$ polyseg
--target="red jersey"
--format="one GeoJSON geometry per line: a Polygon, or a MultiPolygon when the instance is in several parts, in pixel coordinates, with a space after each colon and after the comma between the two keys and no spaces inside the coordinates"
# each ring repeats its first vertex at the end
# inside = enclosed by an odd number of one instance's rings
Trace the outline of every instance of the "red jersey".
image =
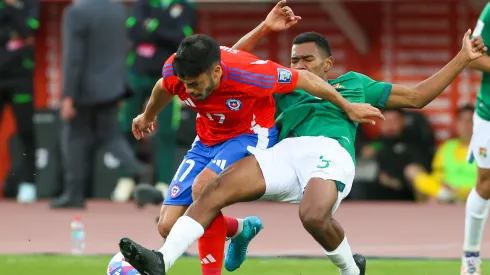
{"type": "Polygon", "coordinates": [[[178,96],[183,102],[198,113],[196,124],[197,132],[200,141],[207,146],[216,145],[242,134],[266,134],[274,125],[275,103],[272,96],[273,93],[288,93],[295,89],[298,77],[297,71],[282,66],[269,60],[261,60],[249,53],[221,46],[221,65],[223,69],[223,75],[220,85],[204,100],[196,100],[186,93],[186,88],[173,73],[172,63],[175,55],[173,55],[167,60],[162,70],[163,82],[163,88],[170,94],[178,96]]]}

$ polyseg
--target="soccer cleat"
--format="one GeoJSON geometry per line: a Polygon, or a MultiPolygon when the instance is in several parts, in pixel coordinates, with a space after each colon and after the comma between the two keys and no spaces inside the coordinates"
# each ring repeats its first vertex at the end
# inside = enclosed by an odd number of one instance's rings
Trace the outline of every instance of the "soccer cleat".
{"type": "Polygon", "coordinates": [[[360,254],[354,254],[353,257],[356,264],[360,271],[359,275],[365,275],[366,271],[366,259],[360,254]]]}
{"type": "Polygon", "coordinates": [[[225,257],[225,261],[224,265],[227,271],[233,271],[239,268],[246,258],[247,249],[249,244],[254,237],[258,234],[263,227],[260,218],[255,216],[244,218],[243,223],[243,229],[241,233],[232,239],[228,247],[225,257]]]}
{"type": "Polygon", "coordinates": [[[126,261],[138,271],[142,275],[165,275],[165,265],[162,253],[155,251],[149,250],[138,244],[128,238],[122,238],[119,244],[120,250],[124,257],[126,261]]]}
{"type": "Polygon", "coordinates": [[[481,259],[479,253],[473,253],[465,252],[465,254],[462,259],[461,275],[481,275],[481,259]]]}

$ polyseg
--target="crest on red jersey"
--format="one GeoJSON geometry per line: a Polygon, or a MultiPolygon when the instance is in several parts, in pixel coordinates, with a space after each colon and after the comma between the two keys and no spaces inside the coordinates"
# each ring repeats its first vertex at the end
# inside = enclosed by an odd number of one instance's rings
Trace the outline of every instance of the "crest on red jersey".
{"type": "Polygon", "coordinates": [[[241,109],[242,105],[241,101],[237,99],[235,99],[231,98],[233,99],[228,99],[226,102],[227,107],[231,110],[233,111],[237,111],[241,109]]]}

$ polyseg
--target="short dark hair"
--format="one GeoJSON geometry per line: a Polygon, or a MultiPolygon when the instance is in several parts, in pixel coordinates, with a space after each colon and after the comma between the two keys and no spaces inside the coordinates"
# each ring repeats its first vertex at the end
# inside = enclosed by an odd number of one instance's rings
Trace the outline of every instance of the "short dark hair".
{"type": "Polygon", "coordinates": [[[311,42],[315,43],[317,47],[321,49],[327,56],[327,57],[331,56],[331,51],[329,43],[327,39],[322,35],[316,32],[307,32],[299,34],[295,39],[294,38],[293,45],[294,45],[306,43],[311,43],[311,42]]]}
{"type": "Polygon", "coordinates": [[[219,62],[221,57],[220,47],[216,41],[209,36],[202,34],[198,34],[189,36],[182,40],[178,47],[173,63],[173,70],[175,75],[182,78],[187,77],[196,77],[206,72],[219,62]]]}
{"type": "Polygon", "coordinates": [[[464,112],[469,111],[473,113],[475,111],[475,107],[471,104],[467,104],[460,106],[457,110],[457,116],[460,117],[464,112]]]}

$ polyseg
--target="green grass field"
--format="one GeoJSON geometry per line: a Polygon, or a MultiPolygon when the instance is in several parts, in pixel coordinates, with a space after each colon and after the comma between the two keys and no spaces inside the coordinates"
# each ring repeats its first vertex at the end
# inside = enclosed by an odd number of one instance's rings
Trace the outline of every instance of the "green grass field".
{"type": "MultiPolygon", "coordinates": [[[[110,257],[102,256],[86,256],[80,257],[51,255],[0,255],[0,273],[8,275],[36,275],[40,274],[59,275],[104,275],[110,257]]],[[[325,259],[263,258],[253,258],[247,260],[241,268],[232,273],[238,275],[319,275],[338,274],[335,268],[325,259]]],[[[459,274],[460,261],[430,260],[390,260],[368,259],[368,270],[367,274],[374,275],[446,275],[459,274]]],[[[200,268],[197,259],[185,257],[179,260],[169,273],[171,275],[200,275],[200,268]]],[[[483,268],[490,269],[490,264],[486,263],[483,268]]]]}

